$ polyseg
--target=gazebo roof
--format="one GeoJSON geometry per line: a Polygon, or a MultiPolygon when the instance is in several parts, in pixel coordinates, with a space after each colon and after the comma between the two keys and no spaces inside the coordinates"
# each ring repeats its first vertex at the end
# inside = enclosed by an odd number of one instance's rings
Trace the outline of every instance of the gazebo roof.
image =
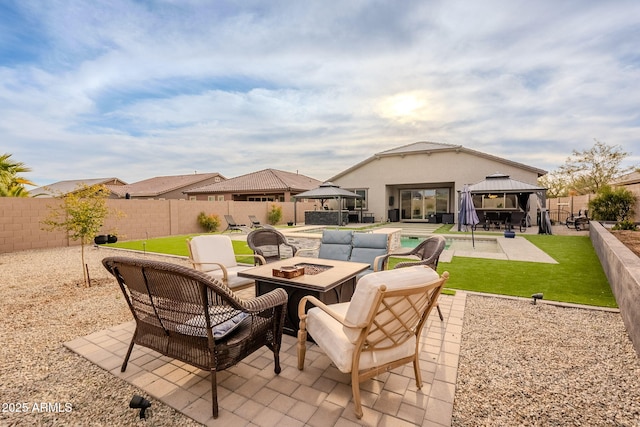
{"type": "Polygon", "coordinates": [[[545,191],[546,188],[511,179],[508,175],[500,173],[494,173],[494,174],[487,176],[486,179],[475,184],[469,186],[471,193],[487,193],[491,192],[512,193],[531,193],[539,191],[545,191]]]}
{"type": "Polygon", "coordinates": [[[299,193],[292,197],[298,199],[300,198],[313,199],[346,198],[352,198],[357,199],[362,198],[362,196],[347,190],[343,189],[336,185],[330,182],[326,182],[318,186],[320,187],[305,192],[299,193]]]}

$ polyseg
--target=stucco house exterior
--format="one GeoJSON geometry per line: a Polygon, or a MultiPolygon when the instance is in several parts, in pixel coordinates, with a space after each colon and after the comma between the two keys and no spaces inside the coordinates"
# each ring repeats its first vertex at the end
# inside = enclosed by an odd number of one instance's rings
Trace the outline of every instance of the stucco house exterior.
{"type": "MultiPolygon", "coordinates": [[[[378,153],[328,179],[342,188],[364,195],[363,201],[345,201],[345,203],[363,203],[363,210],[374,216],[376,222],[385,220],[409,222],[441,222],[450,223],[457,222],[457,213],[459,209],[459,193],[465,184],[474,184],[484,180],[487,176],[498,173],[508,176],[512,179],[536,186],[538,177],[547,174],[544,170],[506,159],[456,145],[428,142],[417,142],[378,153]]],[[[353,210],[360,206],[342,206],[343,209],[353,210]]],[[[531,210],[537,209],[537,203],[531,202],[531,210]]],[[[533,211],[532,218],[537,217],[533,211]]]]}

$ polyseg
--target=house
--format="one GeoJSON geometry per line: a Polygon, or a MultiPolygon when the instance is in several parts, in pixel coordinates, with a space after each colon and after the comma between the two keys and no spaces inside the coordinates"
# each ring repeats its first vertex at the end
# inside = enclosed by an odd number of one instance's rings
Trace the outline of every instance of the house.
{"type": "Polygon", "coordinates": [[[90,186],[95,185],[105,185],[110,188],[114,188],[126,185],[127,183],[117,178],[111,177],[113,178],[97,178],[91,179],[69,180],[61,181],[45,186],[39,187],[29,191],[30,197],[44,197],[48,198],[60,196],[77,190],[79,186],[84,185],[90,186]]]}
{"type": "Polygon", "coordinates": [[[319,186],[321,181],[299,174],[273,169],[265,169],[260,171],[247,174],[216,183],[191,189],[184,192],[190,200],[229,201],[291,201],[292,196],[319,186]]]}
{"type": "Polygon", "coordinates": [[[197,173],[193,174],[166,176],[162,176],[151,178],[130,184],[119,186],[106,186],[112,191],[112,198],[141,199],[186,199],[184,191],[194,188],[223,181],[227,178],[218,173],[197,173]]]}
{"type": "MultiPolygon", "coordinates": [[[[362,207],[369,215],[373,215],[376,221],[441,222],[451,223],[457,220],[457,213],[459,209],[459,194],[465,184],[474,184],[485,180],[487,176],[497,173],[537,187],[537,178],[546,174],[544,170],[456,145],[428,142],[417,142],[378,153],[328,179],[333,183],[363,196],[362,207]]],[[[344,201],[343,209],[354,210],[356,201],[352,199],[344,201]],[[345,203],[355,204],[350,206],[345,203]]],[[[530,203],[531,209],[537,209],[537,203],[530,203]]]]}

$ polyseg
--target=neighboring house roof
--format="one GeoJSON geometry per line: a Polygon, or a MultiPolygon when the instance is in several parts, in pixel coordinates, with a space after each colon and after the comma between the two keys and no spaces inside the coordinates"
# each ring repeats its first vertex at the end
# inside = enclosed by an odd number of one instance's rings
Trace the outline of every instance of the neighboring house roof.
{"type": "Polygon", "coordinates": [[[615,180],[612,184],[617,185],[629,185],[636,184],[640,183],[640,171],[635,171],[628,174],[622,176],[615,180]]]}
{"type": "Polygon", "coordinates": [[[130,184],[121,186],[109,187],[112,192],[121,197],[125,197],[127,193],[132,197],[157,197],[172,191],[180,189],[190,189],[209,179],[219,176],[222,179],[226,179],[218,173],[202,173],[200,174],[177,175],[171,176],[162,176],[151,178],[130,184]]]}
{"type": "Polygon", "coordinates": [[[365,164],[383,157],[412,155],[413,154],[427,154],[450,151],[467,153],[476,156],[482,157],[530,171],[534,172],[541,176],[545,175],[547,171],[509,160],[467,148],[460,145],[445,144],[433,142],[421,141],[377,153],[365,160],[330,178],[329,181],[333,181],[346,174],[361,167],[365,164]]]}
{"type": "Polygon", "coordinates": [[[113,178],[104,178],[86,179],[61,181],[44,186],[29,190],[30,197],[54,197],[66,194],[77,190],[79,185],[85,185],[89,186],[96,185],[106,185],[110,188],[126,185],[127,183],[117,178],[111,177],[113,178]]]}
{"type": "Polygon", "coordinates": [[[486,193],[490,192],[513,193],[521,193],[541,191],[547,190],[546,188],[533,185],[512,179],[507,175],[499,173],[495,173],[486,177],[486,179],[475,184],[469,186],[469,190],[473,193],[486,193]]]}
{"type": "Polygon", "coordinates": [[[322,182],[304,175],[273,169],[265,169],[260,171],[247,174],[233,178],[217,183],[191,189],[183,193],[187,194],[200,193],[240,193],[271,192],[281,192],[285,191],[296,192],[306,191],[319,186],[322,182]]]}

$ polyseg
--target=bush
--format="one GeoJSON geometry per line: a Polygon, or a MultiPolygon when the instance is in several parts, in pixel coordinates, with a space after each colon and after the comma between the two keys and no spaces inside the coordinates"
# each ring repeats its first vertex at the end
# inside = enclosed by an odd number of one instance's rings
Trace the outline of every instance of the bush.
{"type": "Polygon", "coordinates": [[[269,223],[269,224],[274,225],[278,224],[280,221],[282,217],[282,207],[277,205],[273,204],[270,211],[268,212],[267,219],[269,223]]]}
{"type": "Polygon", "coordinates": [[[589,202],[590,213],[593,219],[604,221],[614,221],[618,222],[627,221],[633,216],[633,206],[636,200],[635,196],[628,190],[621,188],[613,190],[609,187],[603,187],[594,199],[589,202]]]}
{"type": "Polygon", "coordinates": [[[197,219],[199,224],[208,232],[213,232],[217,231],[217,230],[220,225],[220,220],[218,216],[214,214],[209,215],[204,212],[200,212],[197,219]]]}
{"type": "Polygon", "coordinates": [[[624,220],[615,224],[612,228],[614,230],[628,230],[637,231],[637,227],[632,221],[628,220],[624,220]]]}

